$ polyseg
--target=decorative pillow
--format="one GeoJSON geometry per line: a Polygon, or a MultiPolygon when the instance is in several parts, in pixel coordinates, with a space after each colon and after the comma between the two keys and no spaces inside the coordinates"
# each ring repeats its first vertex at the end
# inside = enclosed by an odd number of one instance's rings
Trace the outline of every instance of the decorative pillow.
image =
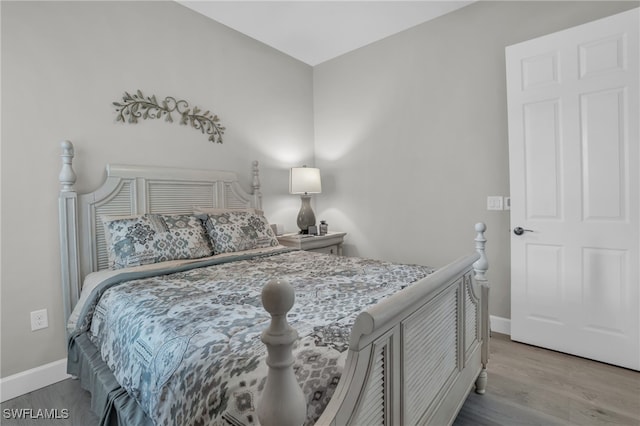
{"type": "Polygon", "coordinates": [[[207,232],[211,241],[213,248],[215,254],[226,253],[273,246],[277,246],[278,242],[268,222],[264,216],[255,212],[244,210],[230,210],[225,212],[215,213],[210,213],[206,215],[198,215],[204,223],[207,232]]]}
{"type": "Polygon", "coordinates": [[[212,248],[200,219],[193,215],[172,215],[146,214],[141,216],[126,218],[103,217],[110,269],[114,269],[178,259],[195,259],[212,255],[212,248]]]}

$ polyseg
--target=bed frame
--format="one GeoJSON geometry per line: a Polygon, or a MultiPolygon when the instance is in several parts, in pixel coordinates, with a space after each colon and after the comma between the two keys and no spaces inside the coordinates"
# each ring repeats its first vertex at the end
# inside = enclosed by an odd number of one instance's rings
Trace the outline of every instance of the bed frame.
{"type": "MultiPolygon", "coordinates": [[[[461,258],[360,314],[353,327],[345,367],[336,391],[316,425],[380,425],[451,424],[474,385],[477,393],[485,393],[489,349],[488,282],[485,275],[488,265],[485,252],[484,223],[476,224],[475,253],[461,258]]],[[[107,177],[101,187],[92,193],[78,194],[74,188],[76,177],[72,165],[74,153],[72,142],[62,141],[59,204],[62,284],[65,318],[69,316],[80,295],[83,279],[88,273],[107,268],[106,244],[99,215],[128,215],[148,213],[191,213],[193,206],[228,208],[261,208],[261,199],[258,161],[253,162],[251,192],[243,190],[234,172],[139,166],[107,165],[107,177]]],[[[294,291],[286,282],[274,281],[264,287],[262,304],[272,317],[271,324],[261,337],[268,350],[268,377],[258,408],[258,417],[263,426],[302,425],[306,411],[304,398],[295,378],[291,348],[298,335],[287,323],[286,314],[294,304],[294,291]]]]}

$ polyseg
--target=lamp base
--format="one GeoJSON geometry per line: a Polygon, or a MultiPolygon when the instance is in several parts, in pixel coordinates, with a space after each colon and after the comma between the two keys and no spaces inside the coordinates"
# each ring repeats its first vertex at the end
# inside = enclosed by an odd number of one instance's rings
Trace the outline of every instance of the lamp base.
{"type": "Polygon", "coordinates": [[[316,219],[310,203],[311,196],[307,195],[301,195],[301,208],[298,214],[297,219],[297,224],[300,230],[300,234],[309,234],[309,226],[315,226],[316,219]]]}

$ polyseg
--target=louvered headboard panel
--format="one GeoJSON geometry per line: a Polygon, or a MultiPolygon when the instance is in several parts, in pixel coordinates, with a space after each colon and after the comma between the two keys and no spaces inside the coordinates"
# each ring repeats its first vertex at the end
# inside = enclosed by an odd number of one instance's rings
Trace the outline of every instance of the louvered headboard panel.
{"type": "MultiPolygon", "coordinates": [[[[146,186],[147,194],[147,202],[149,209],[149,213],[162,213],[183,214],[193,212],[193,206],[217,206],[218,194],[218,187],[207,182],[179,182],[149,181],[146,186]]],[[[243,200],[245,206],[249,205],[247,200],[243,200]]]]}
{"type": "Polygon", "coordinates": [[[107,248],[101,216],[128,216],[148,213],[181,214],[192,212],[194,207],[211,207],[236,209],[252,207],[262,209],[257,160],[253,162],[251,193],[239,184],[236,173],[227,171],[120,165],[107,165],[107,179],[97,190],[86,194],[77,194],[73,188],[75,174],[71,168],[71,160],[73,156],[73,145],[65,141],[63,145],[63,171],[59,177],[63,187],[60,194],[61,243],[65,313],[67,317],[78,299],[84,278],[88,273],[108,268],[107,248]]]}

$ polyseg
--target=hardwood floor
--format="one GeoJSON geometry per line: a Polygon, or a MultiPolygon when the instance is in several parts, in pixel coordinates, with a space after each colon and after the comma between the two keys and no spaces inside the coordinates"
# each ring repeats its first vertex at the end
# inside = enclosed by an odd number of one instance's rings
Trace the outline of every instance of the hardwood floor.
{"type": "Polygon", "coordinates": [[[77,380],[68,379],[8,401],[1,404],[0,426],[49,426],[99,426],[99,419],[91,410],[90,404],[91,400],[89,393],[81,389],[77,380]],[[57,410],[57,419],[48,419],[37,418],[39,409],[46,410],[57,410]],[[31,409],[32,412],[23,412],[24,409],[31,409]],[[21,414],[21,418],[15,418],[17,413],[21,414]],[[67,410],[66,414],[61,410],[67,410]]]}
{"type": "Polygon", "coordinates": [[[494,334],[491,341],[491,354],[488,371],[489,377],[486,394],[482,396],[471,393],[453,425],[640,425],[640,373],[625,369],[510,341],[508,336],[494,334]]]}
{"type": "MultiPolygon", "coordinates": [[[[453,425],[458,426],[502,425],[506,426],[527,425],[627,425],[640,426],[640,373],[543,349],[512,342],[506,336],[494,334],[491,343],[491,358],[489,366],[489,378],[486,395],[470,394],[453,425]]],[[[62,426],[98,426],[98,418],[91,412],[89,394],[80,388],[77,381],[66,380],[1,404],[2,414],[0,422],[3,426],[49,425],[62,426]],[[68,410],[68,418],[53,420],[33,419],[21,420],[8,418],[6,409],[31,409],[34,416],[38,409],[58,409],[59,417],[64,417],[63,409],[68,410]]]]}

